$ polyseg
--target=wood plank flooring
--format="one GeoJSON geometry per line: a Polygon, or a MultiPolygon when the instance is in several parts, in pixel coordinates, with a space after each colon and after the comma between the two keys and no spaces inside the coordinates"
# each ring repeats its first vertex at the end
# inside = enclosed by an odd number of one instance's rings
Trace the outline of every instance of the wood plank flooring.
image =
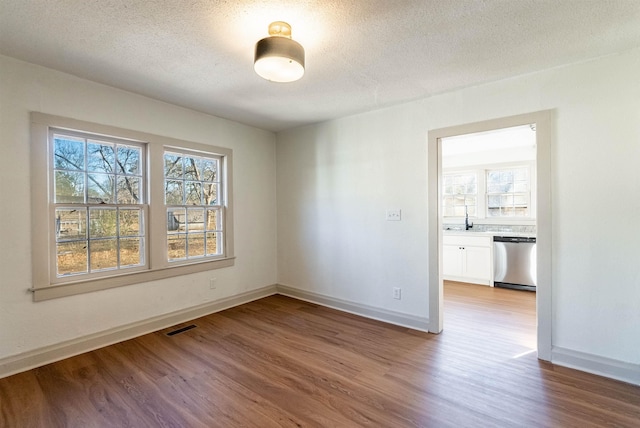
{"type": "Polygon", "coordinates": [[[198,327],[170,337],[160,331],[0,380],[0,427],[486,427],[640,427],[640,387],[540,362],[535,356],[535,297],[534,293],[447,282],[445,289],[445,330],[440,336],[417,332],[281,296],[274,296],[211,315],[177,327],[194,324],[198,327]]]}

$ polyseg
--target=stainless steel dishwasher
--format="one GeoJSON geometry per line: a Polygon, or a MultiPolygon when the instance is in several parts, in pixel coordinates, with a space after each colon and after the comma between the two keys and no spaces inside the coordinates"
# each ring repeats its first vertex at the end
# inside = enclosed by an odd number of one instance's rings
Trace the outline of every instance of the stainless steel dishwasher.
{"type": "Polygon", "coordinates": [[[498,287],[524,290],[535,291],[537,283],[536,272],[536,237],[494,236],[494,286],[498,287]]]}

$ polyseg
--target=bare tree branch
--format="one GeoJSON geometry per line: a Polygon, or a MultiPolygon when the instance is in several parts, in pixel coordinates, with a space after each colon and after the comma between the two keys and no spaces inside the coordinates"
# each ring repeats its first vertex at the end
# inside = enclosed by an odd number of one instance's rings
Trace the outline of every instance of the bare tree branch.
{"type": "MultiPolygon", "coordinates": [[[[110,189],[105,189],[103,185],[94,178],[91,174],[87,174],[89,179],[101,190],[105,193],[109,195],[111,195],[111,191],[108,190],[110,189]]],[[[83,169],[69,158],[58,153],[55,153],[55,156],[67,162],[79,170],[82,171],[83,169]]]]}

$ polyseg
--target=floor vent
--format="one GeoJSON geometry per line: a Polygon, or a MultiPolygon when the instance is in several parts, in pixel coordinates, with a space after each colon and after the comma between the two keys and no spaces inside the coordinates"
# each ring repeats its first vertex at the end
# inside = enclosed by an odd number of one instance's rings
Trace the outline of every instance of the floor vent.
{"type": "Polygon", "coordinates": [[[177,334],[182,333],[189,330],[197,327],[196,325],[192,324],[193,325],[186,326],[170,332],[166,333],[167,336],[172,336],[177,334]]]}

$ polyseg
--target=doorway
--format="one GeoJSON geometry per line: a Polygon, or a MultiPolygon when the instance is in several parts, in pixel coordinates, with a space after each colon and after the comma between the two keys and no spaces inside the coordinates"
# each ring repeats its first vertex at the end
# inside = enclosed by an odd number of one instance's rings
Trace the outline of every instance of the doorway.
{"type": "Polygon", "coordinates": [[[537,193],[535,210],[537,225],[537,243],[536,247],[537,265],[537,290],[536,295],[537,329],[537,345],[538,359],[551,360],[551,223],[550,178],[551,165],[550,156],[552,115],[550,110],[434,130],[428,132],[429,210],[429,253],[438,256],[429,258],[429,332],[438,333],[445,327],[443,317],[443,216],[441,203],[443,195],[443,149],[442,145],[443,139],[458,136],[532,124],[536,127],[535,182],[537,193]]]}

